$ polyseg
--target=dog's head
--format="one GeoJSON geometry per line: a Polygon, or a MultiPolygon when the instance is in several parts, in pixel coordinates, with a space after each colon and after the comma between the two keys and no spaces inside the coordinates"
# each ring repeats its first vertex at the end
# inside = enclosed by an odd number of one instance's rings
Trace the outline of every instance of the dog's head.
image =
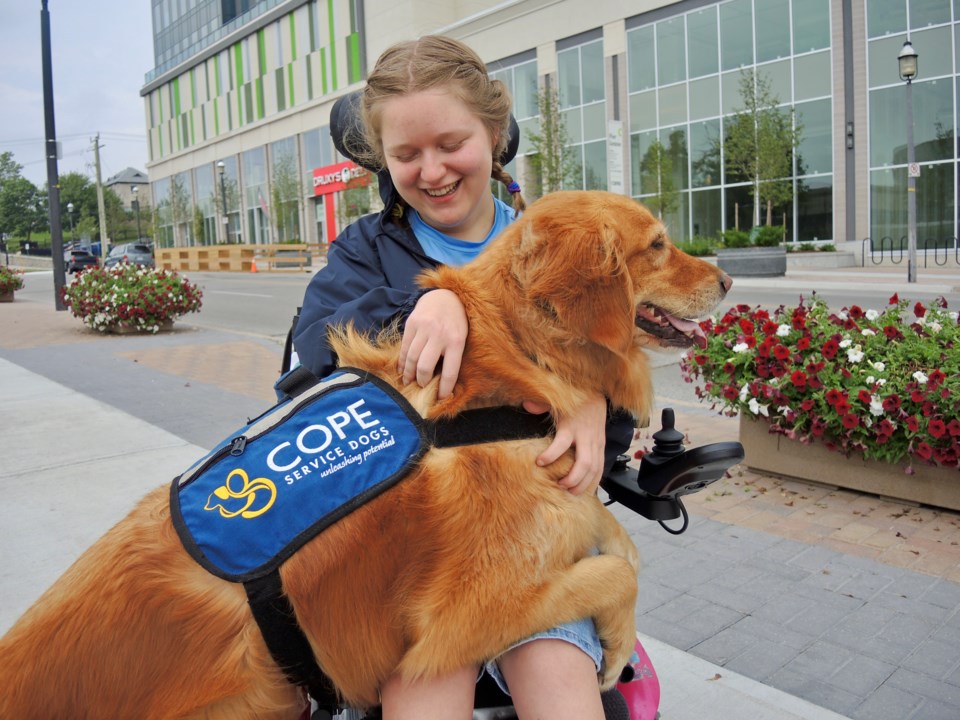
{"type": "Polygon", "coordinates": [[[521,236],[513,242],[512,274],[531,302],[554,318],[567,332],[624,356],[634,347],[681,349],[706,342],[695,319],[710,313],[729,291],[731,279],[711,264],[685,254],[672,244],[662,223],[640,204],[623,196],[601,191],[568,191],[548,194],[531,206],[514,229],[521,236]]]}

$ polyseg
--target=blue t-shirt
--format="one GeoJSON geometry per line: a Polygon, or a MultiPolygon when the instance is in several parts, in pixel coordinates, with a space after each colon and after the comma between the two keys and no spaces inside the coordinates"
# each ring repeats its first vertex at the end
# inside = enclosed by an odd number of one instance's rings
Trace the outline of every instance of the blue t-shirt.
{"type": "Polygon", "coordinates": [[[488,234],[482,242],[471,242],[453,238],[426,224],[415,210],[409,209],[409,220],[411,228],[427,255],[445,265],[458,266],[465,264],[473,259],[504,229],[515,220],[515,213],[513,209],[498,199],[494,197],[495,214],[493,226],[488,234]]]}

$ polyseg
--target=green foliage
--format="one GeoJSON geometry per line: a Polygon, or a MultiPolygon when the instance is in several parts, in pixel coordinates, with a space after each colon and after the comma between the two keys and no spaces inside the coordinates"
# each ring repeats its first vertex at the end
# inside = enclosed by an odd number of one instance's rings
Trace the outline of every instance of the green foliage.
{"type": "Polygon", "coordinates": [[[673,154],[657,139],[649,147],[640,162],[641,188],[645,196],[644,203],[662,220],[664,216],[678,207],[680,195],[675,178],[673,154]],[[646,194],[653,191],[653,195],[646,194]]]}
{"type": "Polygon", "coordinates": [[[570,142],[564,119],[559,106],[559,99],[556,92],[548,85],[538,94],[539,130],[535,132],[528,129],[527,136],[534,152],[528,158],[534,177],[527,179],[527,184],[535,190],[530,194],[538,197],[550,192],[566,188],[580,188],[581,166],[566,149],[570,142]]]}
{"type": "Polygon", "coordinates": [[[747,70],[740,73],[740,96],[743,106],[726,121],[724,150],[727,173],[735,178],[742,178],[753,185],[756,208],[766,205],[768,225],[772,225],[772,212],[774,207],[785,205],[792,200],[793,155],[802,138],[802,126],[795,120],[793,108],[780,108],[780,101],[771,88],[771,81],[762,74],[747,70]]]}
{"type": "Polygon", "coordinates": [[[725,248],[740,248],[749,247],[751,243],[749,232],[733,228],[728,228],[722,232],[722,243],[725,248]]]}
{"type": "Polygon", "coordinates": [[[700,236],[695,236],[688,240],[684,240],[674,241],[674,245],[689,255],[697,257],[711,256],[715,255],[717,247],[721,244],[715,237],[700,236]]]}
{"type": "Polygon", "coordinates": [[[783,240],[783,228],[779,226],[773,226],[767,225],[754,228],[751,234],[753,244],[759,247],[777,247],[783,240]]]}
{"type": "Polygon", "coordinates": [[[827,244],[820,245],[818,249],[821,252],[836,252],[836,246],[830,243],[825,243],[827,244]]]}

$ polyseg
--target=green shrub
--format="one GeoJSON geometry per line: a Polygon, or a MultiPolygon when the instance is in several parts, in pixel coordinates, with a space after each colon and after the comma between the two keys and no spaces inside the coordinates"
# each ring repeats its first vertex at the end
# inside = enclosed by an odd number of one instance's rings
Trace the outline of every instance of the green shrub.
{"type": "Polygon", "coordinates": [[[750,239],[750,235],[745,231],[730,228],[722,232],[722,241],[725,248],[743,248],[751,245],[750,239]]]}
{"type": "Polygon", "coordinates": [[[829,243],[819,246],[818,250],[822,252],[835,252],[836,250],[835,245],[829,243]]]}
{"type": "Polygon", "coordinates": [[[761,226],[754,229],[751,235],[753,238],[753,244],[762,247],[776,247],[782,242],[783,236],[783,228],[780,226],[761,226]]]}
{"type": "Polygon", "coordinates": [[[688,240],[676,241],[673,243],[680,249],[691,256],[700,257],[714,255],[719,242],[715,237],[702,236],[698,235],[688,240]]]}

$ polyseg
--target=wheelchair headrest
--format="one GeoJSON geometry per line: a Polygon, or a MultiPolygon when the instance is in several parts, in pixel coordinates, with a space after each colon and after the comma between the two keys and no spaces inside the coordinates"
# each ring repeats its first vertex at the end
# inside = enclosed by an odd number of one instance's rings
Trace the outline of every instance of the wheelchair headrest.
{"type": "MultiPolygon", "coordinates": [[[[357,90],[339,98],[335,103],[330,113],[330,132],[335,147],[340,154],[373,172],[377,172],[381,169],[359,158],[361,154],[366,155],[367,144],[363,132],[360,108],[362,90],[357,90]]],[[[512,113],[509,119],[507,147],[500,157],[500,163],[505,166],[515,157],[519,146],[520,134],[518,125],[512,113]]]]}

